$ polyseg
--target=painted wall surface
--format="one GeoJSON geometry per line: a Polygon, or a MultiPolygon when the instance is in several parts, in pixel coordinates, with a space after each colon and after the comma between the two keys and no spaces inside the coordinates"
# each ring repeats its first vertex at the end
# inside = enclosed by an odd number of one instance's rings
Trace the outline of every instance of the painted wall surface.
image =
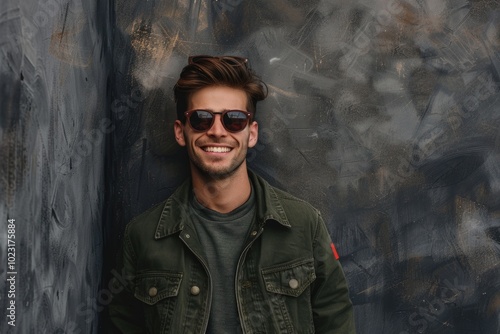
{"type": "Polygon", "coordinates": [[[249,153],[250,166],[270,182],[316,205],[322,212],[341,257],[351,291],[359,333],[500,333],[500,86],[500,3],[491,0],[465,1],[423,0],[285,1],[204,0],[87,2],[76,0],[3,0],[0,9],[0,277],[0,333],[96,333],[98,316],[111,297],[107,288],[124,225],[134,216],[169,196],[188,174],[185,154],[175,143],[172,127],[175,117],[172,88],[189,54],[229,54],[246,56],[271,89],[268,99],[259,106],[260,144],[249,153]],[[15,259],[9,269],[8,238],[15,233],[15,259]],[[16,327],[8,326],[7,307],[15,300],[16,327]],[[14,280],[15,298],[8,297],[14,280]],[[8,219],[15,219],[15,229],[9,228],[8,219]]]}
{"type": "Polygon", "coordinates": [[[96,302],[101,279],[103,236],[103,207],[105,196],[105,136],[111,127],[106,91],[110,63],[108,59],[109,13],[108,4],[82,1],[2,0],[0,7],[0,252],[0,333],[92,333],[97,331],[97,313],[93,306],[96,302]]]}
{"type": "Polygon", "coordinates": [[[500,4],[494,1],[394,0],[360,1],[250,1],[234,0],[204,1],[153,1],[119,0],[115,2],[116,28],[114,37],[115,97],[111,110],[118,129],[113,134],[113,226],[120,231],[130,218],[168,197],[187,173],[185,157],[174,141],[172,126],[175,117],[172,88],[189,54],[229,54],[246,56],[270,87],[269,98],[259,106],[260,144],[249,153],[250,166],[274,184],[316,205],[324,214],[350,284],[359,333],[498,333],[500,329],[500,138],[499,134],[500,4]]]}

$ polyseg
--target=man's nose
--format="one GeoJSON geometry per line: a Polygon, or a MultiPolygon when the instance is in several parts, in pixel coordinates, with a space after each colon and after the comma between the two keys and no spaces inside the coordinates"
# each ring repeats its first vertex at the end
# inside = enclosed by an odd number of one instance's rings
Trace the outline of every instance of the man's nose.
{"type": "Polygon", "coordinates": [[[213,116],[215,117],[215,118],[213,123],[211,127],[207,132],[207,135],[212,136],[223,136],[227,135],[227,132],[222,123],[222,115],[217,114],[213,116]]]}

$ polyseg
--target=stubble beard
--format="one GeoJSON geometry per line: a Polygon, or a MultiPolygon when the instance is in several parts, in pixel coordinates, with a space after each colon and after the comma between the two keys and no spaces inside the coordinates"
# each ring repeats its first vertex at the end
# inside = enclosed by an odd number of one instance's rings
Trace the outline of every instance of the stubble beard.
{"type": "Polygon", "coordinates": [[[204,162],[201,158],[194,155],[190,158],[190,164],[206,182],[210,182],[224,180],[231,178],[241,167],[245,161],[248,148],[246,147],[242,147],[241,158],[239,155],[231,160],[229,165],[226,167],[221,166],[217,166],[217,163],[204,162]]]}
{"type": "Polygon", "coordinates": [[[232,161],[232,164],[230,166],[222,168],[213,167],[198,161],[198,159],[191,160],[192,166],[197,170],[199,175],[203,177],[207,182],[225,180],[231,178],[240,169],[246,159],[244,158],[239,161],[232,161]]]}

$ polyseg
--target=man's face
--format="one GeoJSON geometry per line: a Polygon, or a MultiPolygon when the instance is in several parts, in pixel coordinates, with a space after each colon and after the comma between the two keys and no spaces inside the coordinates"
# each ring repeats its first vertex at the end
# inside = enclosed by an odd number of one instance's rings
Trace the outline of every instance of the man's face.
{"type": "MultiPolygon", "coordinates": [[[[174,129],[177,142],[182,146],[186,146],[190,160],[193,177],[200,176],[208,176],[212,178],[221,179],[231,176],[238,172],[246,172],[246,156],[248,148],[255,146],[258,136],[258,126],[256,122],[252,122],[240,132],[234,133],[226,130],[221,121],[221,115],[215,115],[214,123],[210,129],[204,132],[195,132],[188,123],[182,124],[178,119],[174,125],[174,129]]],[[[189,110],[197,109],[208,110],[215,112],[221,112],[225,110],[247,110],[247,96],[243,90],[222,86],[209,86],[194,93],[189,100],[188,106],[189,110]]]]}

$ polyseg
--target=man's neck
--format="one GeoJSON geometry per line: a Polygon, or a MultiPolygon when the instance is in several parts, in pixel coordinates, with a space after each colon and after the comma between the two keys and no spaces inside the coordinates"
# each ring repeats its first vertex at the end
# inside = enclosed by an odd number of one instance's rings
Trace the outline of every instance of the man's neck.
{"type": "Polygon", "coordinates": [[[207,176],[202,176],[192,173],[193,191],[198,202],[207,208],[222,213],[228,213],[241,206],[247,201],[251,194],[251,186],[246,168],[241,168],[241,170],[227,177],[218,179],[207,176]]]}

